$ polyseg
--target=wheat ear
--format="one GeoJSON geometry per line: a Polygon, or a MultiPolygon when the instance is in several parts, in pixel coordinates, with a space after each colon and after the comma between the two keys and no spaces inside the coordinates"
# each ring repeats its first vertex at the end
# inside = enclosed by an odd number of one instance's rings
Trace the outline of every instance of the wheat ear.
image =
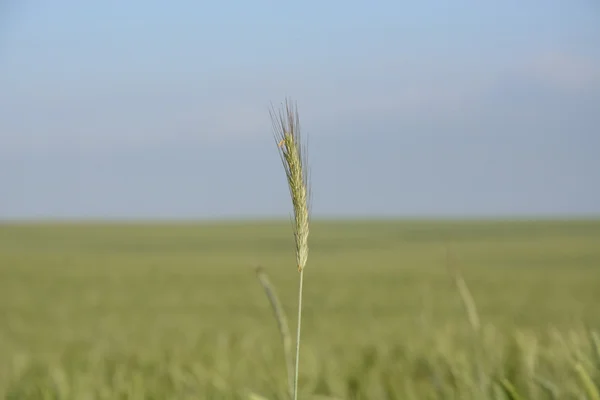
{"type": "Polygon", "coordinates": [[[298,315],[297,328],[293,399],[297,400],[298,393],[299,359],[301,332],[302,300],[303,294],[304,269],[307,261],[308,253],[308,240],[310,215],[309,211],[310,193],[309,178],[305,148],[301,139],[299,118],[296,105],[292,106],[287,99],[283,107],[277,113],[273,108],[270,113],[273,125],[274,135],[285,172],[292,201],[294,213],[293,225],[296,249],[296,261],[299,274],[298,315]]]}

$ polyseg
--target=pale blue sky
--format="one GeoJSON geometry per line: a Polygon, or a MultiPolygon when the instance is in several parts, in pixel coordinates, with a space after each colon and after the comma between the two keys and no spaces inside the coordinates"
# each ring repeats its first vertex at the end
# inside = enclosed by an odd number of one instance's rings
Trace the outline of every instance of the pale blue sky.
{"type": "Polygon", "coordinates": [[[304,132],[309,138],[314,216],[495,216],[600,214],[600,4],[591,0],[509,0],[501,2],[456,1],[452,2],[281,1],[161,2],[135,0],[94,2],[72,1],[35,2],[13,0],[0,9],[0,218],[218,218],[288,216],[291,210],[285,179],[272,136],[268,108],[290,96],[298,102],[304,132]]]}

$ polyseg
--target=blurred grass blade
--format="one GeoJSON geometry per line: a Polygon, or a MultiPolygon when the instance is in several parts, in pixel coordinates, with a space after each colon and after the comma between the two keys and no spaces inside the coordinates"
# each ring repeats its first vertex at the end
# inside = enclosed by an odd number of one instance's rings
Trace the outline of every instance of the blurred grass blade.
{"type": "Polygon", "coordinates": [[[577,363],[575,366],[576,371],[584,388],[588,398],[591,400],[600,400],[600,393],[598,388],[594,383],[592,379],[585,369],[581,363],[577,363]]]}
{"type": "Polygon", "coordinates": [[[516,389],[512,383],[506,379],[502,379],[500,382],[501,386],[503,389],[505,393],[510,400],[523,400],[525,399],[518,394],[516,389]]]}
{"type": "Polygon", "coordinates": [[[251,392],[247,395],[248,400],[269,400],[269,399],[265,397],[255,393],[251,392]]]}
{"type": "Polygon", "coordinates": [[[546,379],[536,376],[534,379],[551,400],[555,400],[559,398],[559,391],[555,384],[546,379]]]}
{"type": "Polygon", "coordinates": [[[453,256],[448,249],[447,254],[447,266],[450,273],[453,278],[460,295],[462,303],[473,331],[479,334],[481,327],[479,314],[477,310],[476,304],[472,295],[459,269],[456,265],[453,256]]]}
{"type": "Polygon", "coordinates": [[[481,326],[479,314],[473,297],[459,269],[456,264],[453,256],[449,250],[446,251],[446,264],[450,274],[453,278],[458,291],[473,334],[473,340],[472,344],[474,349],[476,368],[476,372],[480,393],[483,397],[487,393],[488,381],[484,367],[483,352],[483,345],[481,335],[481,326]]]}
{"type": "Polygon", "coordinates": [[[590,338],[595,364],[596,362],[596,367],[600,372],[600,337],[596,331],[590,330],[590,338]]]}
{"type": "Polygon", "coordinates": [[[286,316],[275,289],[271,283],[266,273],[263,268],[259,266],[256,270],[257,277],[265,292],[268,298],[278,325],[283,347],[288,381],[288,393],[291,399],[293,396],[294,365],[292,340],[286,316]]]}

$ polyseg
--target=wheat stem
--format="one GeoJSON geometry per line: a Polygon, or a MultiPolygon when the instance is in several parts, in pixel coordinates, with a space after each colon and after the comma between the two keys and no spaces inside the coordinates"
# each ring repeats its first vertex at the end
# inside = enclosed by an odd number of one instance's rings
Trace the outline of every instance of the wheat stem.
{"type": "Polygon", "coordinates": [[[301,339],[301,329],[302,305],[303,293],[304,269],[301,269],[300,272],[299,283],[298,306],[298,315],[297,328],[296,345],[295,368],[293,399],[297,400],[298,396],[298,388],[299,366],[300,345],[301,339]]]}

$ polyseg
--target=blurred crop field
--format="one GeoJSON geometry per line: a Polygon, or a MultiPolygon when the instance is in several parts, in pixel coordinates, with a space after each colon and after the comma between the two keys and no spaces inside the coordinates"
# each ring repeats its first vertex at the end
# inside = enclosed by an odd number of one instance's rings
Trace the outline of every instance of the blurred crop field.
{"type": "MultiPolygon", "coordinates": [[[[309,259],[306,269],[300,386],[302,398],[373,399],[592,399],[600,381],[600,221],[450,221],[312,222],[309,259]],[[479,332],[470,325],[448,263],[459,269],[473,296],[481,321],[479,332]]],[[[286,310],[291,328],[295,329],[298,277],[290,222],[159,224],[142,223],[0,224],[0,395],[7,399],[233,399],[285,399],[286,375],[281,342],[272,310],[253,269],[259,265],[265,268],[286,310]]]]}

